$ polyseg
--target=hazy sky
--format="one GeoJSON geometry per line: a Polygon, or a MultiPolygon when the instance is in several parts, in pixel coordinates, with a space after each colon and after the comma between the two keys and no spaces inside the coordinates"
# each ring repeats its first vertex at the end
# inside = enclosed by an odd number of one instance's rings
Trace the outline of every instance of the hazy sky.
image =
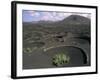
{"type": "Polygon", "coordinates": [[[79,15],[90,18],[90,14],[86,14],[74,13],[69,13],[65,12],[67,13],[61,12],[53,12],[39,11],[25,10],[23,10],[22,15],[23,22],[28,22],[41,21],[39,20],[46,21],[55,21],[62,20],[67,17],[73,14],[75,15],[79,15]]]}

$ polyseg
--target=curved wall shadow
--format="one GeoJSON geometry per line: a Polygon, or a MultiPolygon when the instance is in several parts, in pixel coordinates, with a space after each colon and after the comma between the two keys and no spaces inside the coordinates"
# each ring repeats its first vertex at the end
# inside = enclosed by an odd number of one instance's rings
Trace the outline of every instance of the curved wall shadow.
{"type": "MultiPolygon", "coordinates": [[[[88,58],[84,50],[78,47],[72,46],[60,46],[63,47],[67,47],[74,48],[80,51],[81,51],[83,59],[83,64],[87,64],[88,60],[87,62],[88,59],[86,58],[88,58]]],[[[59,48],[61,47],[57,47],[49,49],[46,51],[47,53],[53,49],[59,48]]]]}

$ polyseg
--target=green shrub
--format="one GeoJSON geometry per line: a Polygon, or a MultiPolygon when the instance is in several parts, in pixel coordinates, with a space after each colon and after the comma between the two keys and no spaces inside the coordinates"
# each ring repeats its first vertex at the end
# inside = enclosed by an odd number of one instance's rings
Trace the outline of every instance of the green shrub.
{"type": "Polygon", "coordinates": [[[69,63],[70,59],[71,58],[67,55],[62,53],[60,53],[53,56],[53,65],[57,66],[61,66],[67,63],[69,63]]]}
{"type": "Polygon", "coordinates": [[[24,48],[23,51],[26,53],[31,53],[33,51],[32,48],[26,47],[28,48],[24,48]]]}
{"type": "Polygon", "coordinates": [[[25,47],[27,48],[23,48],[23,52],[26,53],[32,53],[33,51],[38,49],[38,47],[25,47]]]}

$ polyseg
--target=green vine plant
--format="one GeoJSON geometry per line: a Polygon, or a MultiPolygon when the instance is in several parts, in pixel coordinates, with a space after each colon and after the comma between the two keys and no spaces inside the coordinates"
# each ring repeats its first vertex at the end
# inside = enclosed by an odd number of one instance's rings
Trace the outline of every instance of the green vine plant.
{"type": "Polygon", "coordinates": [[[26,53],[30,53],[34,50],[32,48],[26,47],[28,48],[24,48],[23,51],[26,53]]]}
{"type": "Polygon", "coordinates": [[[52,61],[53,59],[53,65],[57,66],[61,66],[65,64],[68,64],[70,61],[70,57],[67,55],[63,53],[59,53],[59,54],[54,55],[52,61]]]}
{"type": "Polygon", "coordinates": [[[23,48],[23,52],[26,53],[32,53],[33,51],[39,49],[36,47],[25,47],[27,48],[23,48]]]}

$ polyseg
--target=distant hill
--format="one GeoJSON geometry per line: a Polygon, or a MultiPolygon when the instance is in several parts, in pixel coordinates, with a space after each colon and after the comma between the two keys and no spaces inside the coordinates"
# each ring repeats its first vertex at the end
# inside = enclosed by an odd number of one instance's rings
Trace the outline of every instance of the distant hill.
{"type": "Polygon", "coordinates": [[[66,24],[64,23],[69,24],[84,24],[89,25],[90,23],[90,19],[87,18],[79,15],[71,15],[60,22],[63,24],[66,24]]]}
{"type": "Polygon", "coordinates": [[[23,23],[23,25],[29,27],[27,26],[34,27],[34,29],[38,29],[38,31],[40,27],[41,29],[39,30],[44,30],[42,29],[53,32],[57,31],[55,32],[59,31],[57,32],[63,32],[61,31],[65,32],[80,33],[86,33],[90,34],[90,19],[87,18],[79,15],[70,15],[70,16],[66,18],[61,21],[54,22],[50,21],[52,22],[48,21],[40,21],[36,23],[30,22],[32,23],[23,23]]]}
{"type": "Polygon", "coordinates": [[[89,33],[90,35],[90,19],[87,18],[79,15],[70,15],[70,16],[61,21],[55,23],[54,26],[58,28],[61,28],[59,29],[66,32],[79,33],[89,33]]]}

